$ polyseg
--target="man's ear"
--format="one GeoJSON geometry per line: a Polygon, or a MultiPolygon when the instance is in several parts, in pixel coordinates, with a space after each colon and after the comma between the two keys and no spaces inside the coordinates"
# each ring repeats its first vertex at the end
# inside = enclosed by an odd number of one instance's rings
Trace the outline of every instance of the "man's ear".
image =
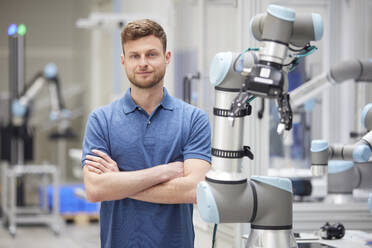
{"type": "Polygon", "coordinates": [[[167,66],[170,62],[171,56],[171,52],[169,51],[168,50],[165,54],[165,59],[167,66]]]}
{"type": "Polygon", "coordinates": [[[121,54],[121,63],[123,66],[125,62],[124,58],[124,54],[121,54]]]}

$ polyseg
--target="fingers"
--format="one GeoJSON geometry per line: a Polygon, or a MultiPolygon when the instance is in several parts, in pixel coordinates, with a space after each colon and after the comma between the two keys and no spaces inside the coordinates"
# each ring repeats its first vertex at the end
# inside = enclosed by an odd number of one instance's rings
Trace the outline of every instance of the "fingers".
{"type": "Polygon", "coordinates": [[[101,174],[104,173],[100,170],[92,166],[88,165],[86,165],[88,169],[88,171],[90,171],[97,174],[101,174]]]}
{"type": "Polygon", "coordinates": [[[108,169],[110,168],[110,166],[103,158],[95,156],[90,155],[86,155],[86,159],[97,163],[101,164],[108,169]]]}
{"type": "Polygon", "coordinates": [[[105,163],[103,164],[107,167],[106,168],[114,172],[118,172],[119,170],[119,168],[117,164],[110,156],[103,152],[95,149],[94,149],[91,151],[101,157],[104,161],[105,163]]]}
{"type": "Polygon", "coordinates": [[[110,163],[115,164],[115,161],[110,158],[110,156],[109,156],[105,153],[101,151],[94,149],[93,148],[92,152],[103,158],[106,162],[110,163]]]}
{"type": "Polygon", "coordinates": [[[86,160],[88,161],[92,161],[100,164],[106,168],[102,168],[102,171],[105,172],[111,171],[114,172],[119,172],[119,169],[116,162],[112,159],[105,153],[101,151],[94,149],[91,151],[97,155],[98,156],[92,155],[86,155],[86,160]]]}
{"type": "Polygon", "coordinates": [[[102,173],[109,171],[106,167],[99,163],[92,161],[86,160],[85,162],[85,166],[86,165],[90,166],[87,168],[91,167],[94,168],[98,170],[102,173]]]}

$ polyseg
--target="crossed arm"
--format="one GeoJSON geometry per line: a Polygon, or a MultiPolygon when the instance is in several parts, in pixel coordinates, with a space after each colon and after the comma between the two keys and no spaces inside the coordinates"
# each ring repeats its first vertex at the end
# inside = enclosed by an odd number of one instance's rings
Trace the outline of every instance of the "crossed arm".
{"type": "Polygon", "coordinates": [[[172,204],[183,203],[196,203],[196,187],[199,182],[203,180],[210,167],[209,162],[199,159],[188,159],[183,162],[175,162],[156,166],[148,169],[124,172],[119,170],[117,164],[106,154],[96,150],[92,150],[97,156],[87,155],[84,170],[84,182],[87,193],[88,200],[93,202],[115,200],[127,198],[156,203],[172,204]]]}

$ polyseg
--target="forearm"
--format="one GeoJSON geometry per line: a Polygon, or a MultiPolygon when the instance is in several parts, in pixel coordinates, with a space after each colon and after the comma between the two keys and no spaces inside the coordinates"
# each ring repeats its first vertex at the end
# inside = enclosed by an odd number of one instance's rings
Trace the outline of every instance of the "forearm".
{"type": "Polygon", "coordinates": [[[185,177],[180,178],[176,178],[166,182],[151,187],[129,197],[130,198],[143,201],[157,203],[170,204],[191,203],[195,203],[196,199],[196,189],[197,183],[189,178],[185,177]]]}
{"type": "Polygon", "coordinates": [[[117,200],[126,198],[131,195],[135,194],[153,186],[173,178],[165,166],[158,166],[147,169],[137,171],[121,172],[111,172],[100,174],[98,174],[88,171],[87,166],[84,166],[84,182],[87,193],[88,200],[93,202],[104,201],[117,200]]]}
{"type": "Polygon", "coordinates": [[[173,179],[163,183],[156,185],[129,197],[130,198],[143,201],[156,203],[171,204],[192,203],[196,203],[196,189],[197,185],[200,181],[204,180],[206,174],[210,167],[210,164],[205,161],[193,159],[189,159],[189,160],[185,162],[185,176],[173,179]]]}

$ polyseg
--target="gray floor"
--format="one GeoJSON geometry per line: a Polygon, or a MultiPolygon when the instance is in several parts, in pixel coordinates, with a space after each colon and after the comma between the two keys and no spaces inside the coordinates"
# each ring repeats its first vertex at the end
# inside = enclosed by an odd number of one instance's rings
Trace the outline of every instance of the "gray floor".
{"type": "Polygon", "coordinates": [[[7,229],[5,229],[1,223],[0,230],[0,248],[96,248],[100,247],[99,234],[99,223],[91,223],[88,225],[82,226],[78,226],[74,224],[67,224],[63,226],[59,236],[55,235],[50,228],[43,226],[25,226],[17,227],[17,232],[14,238],[9,234],[7,229]]]}

